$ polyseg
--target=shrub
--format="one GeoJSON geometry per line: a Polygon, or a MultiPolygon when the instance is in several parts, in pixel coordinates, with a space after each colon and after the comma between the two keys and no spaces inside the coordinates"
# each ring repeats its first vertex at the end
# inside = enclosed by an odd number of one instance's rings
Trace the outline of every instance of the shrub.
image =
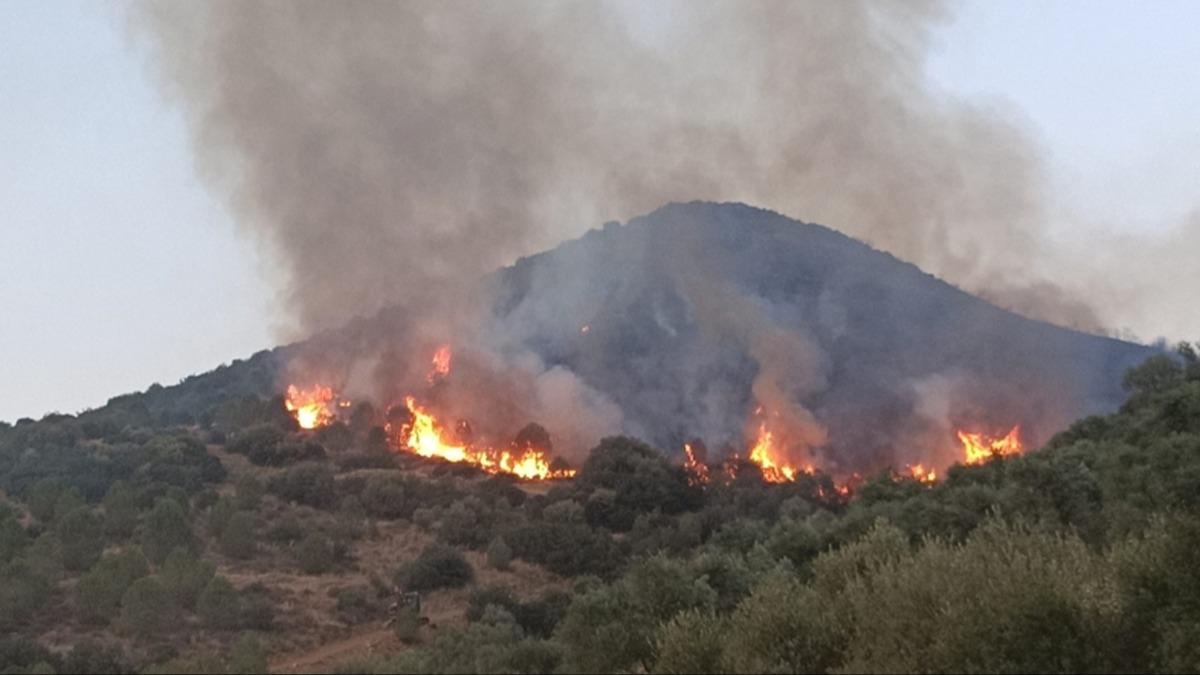
{"type": "Polygon", "coordinates": [[[25,529],[16,518],[11,515],[0,515],[0,564],[5,564],[22,552],[30,543],[29,536],[25,529]]]}
{"type": "Polygon", "coordinates": [[[266,655],[261,645],[255,636],[250,633],[243,633],[235,643],[230,652],[226,672],[230,675],[253,675],[259,673],[266,673],[268,664],[266,655]]]}
{"type": "Polygon", "coordinates": [[[26,562],[18,560],[9,563],[0,569],[0,629],[9,631],[34,619],[44,607],[52,592],[52,586],[46,578],[26,562]]]}
{"type": "Polygon", "coordinates": [[[226,496],[221,496],[213,505],[210,509],[208,515],[207,529],[211,536],[219,539],[232,518],[238,511],[235,500],[226,496]]]}
{"type": "Polygon", "coordinates": [[[515,616],[520,606],[519,602],[515,599],[510,590],[502,586],[487,586],[474,590],[469,596],[466,617],[471,622],[478,621],[482,618],[486,609],[490,606],[500,607],[515,616]]]}
{"type": "Polygon", "coordinates": [[[143,551],[147,558],[156,564],[161,564],[172,550],[181,547],[191,551],[194,544],[192,532],[183,508],[174,500],[160,497],[146,519],[141,538],[143,551]]]}
{"type": "Polygon", "coordinates": [[[89,623],[106,624],[117,616],[122,598],[134,582],[148,575],[150,570],[144,555],[136,548],[127,548],[117,553],[104,556],[81,578],[75,589],[77,607],[82,620],[89,623]]]}
{"type": "Polygon", "coordinates": [[[198,597],[196,607],[197,613],[207,626],[212,628],[228,630],[237,628],[241,623],[241,614],[239,606],[241,598],[232,585],[223,576],[213,576],[198,597]]]}
{"type": "Polygon", "coordinates": [[[200,595],[214,576],[216,566],[208,561],[198,559],[185,549],[177,548],[169,554],[159,573],[160,580],[178,606],[190,610],[195,608],[200,595]]]}
{"type": "Polygon", "coordinates": [[[332,507],[336,502],[335,483],[333,475],[327,467],[317,464],[303,464],[291,468],[276,476],[269,483],[269,490],[282,500],[306,505],[322,509],[332,507]]]}
{"type": "Polygon", "coordinates": [[[142,577],[133,583],[122,598],[120,615],[122,625],[141,637],[148,637],[160,634],[173,624],[171,620],[174,606],[170,595],[160,582],[152,577],[142,577]]]}
{"type": "Polygon", "coordinates": [[[104,512],[104,531],[108,536],[119,539],[125,539],[131,536],[136,529],[139,513],[136,493],[125,481],[118,481],[111,485],[104,498],[102,504],[104,512]]]}
{"type": "Polygon", "coordinates": [[[513,555],[512,550],[504,540],[503,537],[497,537],[492,540],[487,549],[486,554],[487,563],[491,568],[504,571],[510,569],[513,555]]]}
{"type": "Polygon", "coordinates": [[[653,671],[657,673],[712,673],[725,672],[722,661],[725,630],[722,620],[712,613],[698,610],[690,610],[677,615],[659,628],[656,640],[656,658],[653,671]]]}
{"type": "Polygon", "coordinates": [[[99,558],[104,546],[102,524],[99,518],[86,506],[81,506],[59,518],[55,528],[62,543],[62,561],[65,568],[71,571],[82,571],[92,566],[99,558]]]}
{"type": "Polygon", "coordinates": [[[134,669],[124,652],[118,645],[107,646],[88,639],[84,639],[73,647],[63,658],[61,666],[58,671],[62,675],[74,674],[113,675],[132,672],[134,669]]]}
{"type": "Polygon", "coordinates": [[[297,550],[297,560],[302,571],[307,574],[322,574],[327,572],[333,567],[335,560],[335,547],[328,537],[315,531],[308,534],[303,540],[297,550]]]}
{"type": "Polygon", "coordinates": [[[246,511],[240,511],[233,515],[222,532],[219,541],[222,553],[230,558],[241,559],[248,559],[254,556],[256,549],[255,517],[246,511]]]}
{"type": "Polygon", "coordinates": [[[458,550],[441,543],[434,543],[425,548],[417,559],[400,569],[396,575],[396,585],[411,591],[425,591],[446,588],[458,588],[464,586],[473,579],[474,573],[470,564],[458,550]]]}
{"type": "Polygon", "coordinates": [[[265,487],[263,483],[253,476],[245,476],[238,481],[236,488],[235,497],[237,508],[241,510],[256,510],[260,505],[262,496],[265,494],[265,487]]]}
{"type": "Polygon", "coordinates": [[[379,614],[381,607],[372,588],[364,585],[337,589],[333,593],[336,603],[337,611],[344,621],[351,624],[361,623],[379,614]]]}

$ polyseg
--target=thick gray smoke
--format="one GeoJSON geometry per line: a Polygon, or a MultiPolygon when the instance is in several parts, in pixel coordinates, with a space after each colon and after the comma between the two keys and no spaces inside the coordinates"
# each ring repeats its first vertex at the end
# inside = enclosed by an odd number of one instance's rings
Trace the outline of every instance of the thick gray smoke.
{"type": "Polygon", "coordinates": [[[1095,329],[1099,322],[1076,302],[1040,304],[1047,292],[1025,293],[1025,265],[1038,251],[1043,210],[1042,163],[1021,128],[993,111],[932,91],[922,74],[933,30],[949,16],[941,2],[681,2],[658,4],[649,16],[634,2],[222,2],[136,4],[134,22],[165,88],[186,112],[202,174],[232,204],[240,224],[268,244],[283,269],[294,332],[330,327],[388,305],[441,296],[515,256],[560,241],[608,218],[628,218],[674,200],[734,200],[760,204],[813,221],[831,224],[971,290],[986,291],[1003,304],[1010,295],[1022,311],[1095,329]]]}
{"type": "MultiPolygon", "coordinates": [[[[424,380],[428,355],[440,342],[454,342],[464,363],[456,389],[437,393],[441,405],[491,420],[543,420],[555,437],[580,445],[605,432],[638,431],[599,390],[629,392],[644,407],[728,435],[727,417],[743,401],[731,369],[749,367],[752,395],[788,432],[787,444],[805,451],[825,444],[828,430],[801,402],[826,390],[830,359],[800,326],[779,324],[770,317],[770,301],[704,283],[678,269],[667,279],[688,302],[686,322],[665,310],[648,318],[668,332],[679,322],[699,325],[698,354],[669,379],[690,388],[682,394],[624,382],[593,389],[606,373],[583,376],[548,363],[526,345],[562,336],[488,332],[478,279],[516,257],[579,234],[595,223],[647,212],[668,201],[745,201],[831,225],[1024,314],[1095,330],[1102,326],[1090,308],[1028,271],[1044,247],[1040,232],[1046,216],[1042,160],[1020,125],[991,110],[935,91],[923,76],[932,34],[950,15],[942,2],[658,2],[650,14],[636,2],[283,2],[220,0],[202,3],[135,4],[131,21],[167,94],[186,112],[201,175],[230,203],[239,223],[272,251],[284,275],[290,336],[309,334],[391,306],[405,306],[402,344],[380,344],[345,359],[341,385],[391,400],[424,380]],[[738,344],[754,363],[720,362],[729,343],[738,344]]],[[[589,314],[566,300],[562,307],[525,306],[531,331],[565,324],[573,334],[589,314]]],[[[831,303],[811,318],[835,334],[840,308],[831,303]]],[[[560,299],[579,297],[566,273],[552,285],[560,299]]]]}

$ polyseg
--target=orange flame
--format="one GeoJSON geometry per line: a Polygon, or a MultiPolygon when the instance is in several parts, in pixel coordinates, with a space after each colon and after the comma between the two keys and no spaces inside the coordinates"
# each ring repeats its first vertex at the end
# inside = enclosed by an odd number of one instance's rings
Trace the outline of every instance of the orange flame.
{"type": "MultiPolygon", "coordinates": [[[[768,429],[766,423],[760,423],[758,437],[749,454],[749,461],[759,466],[766,481],[774,483],[790,482],[795,480],[798,470],[796,466],[787,463],[780,458],[778,450],[775,446],[773,433],[768,429]]],[[[805,468],[805,473],[813,474],[814,469],[810,466],[805,468]]]]}
{"type": "Polygon", "coordinates": [[[685,457],[684,468],[688,475],[688,482],[693,485],[701,485],[710,483],[710,471],[707,465],[697,460],[694,449],[690,443],[685,443],[684,446],[685,457]]]}
{"type": "Polygon", "coordinates": [[[959,430],[957,435],[963,447],[965,464],[977,464],[985,462],[994,457],[998,457],[1023,454],[1024,446],[1020,439],[1020,426],[1014,426],[1004,437],[994,437],[981,433],[972,433],[959,430]]]}
{"type": "Polygon", "coordinates": [[[441,426],[433,415],[416,404],[414,397],[407,396],[404,403],[412,416],[412,421],[401,430],[400,442],[404,448],[417,455],[429,458],[438,458],[455,463],[468,463],[492,474],[507,473],[528,480],[571,478],[577,473],[574,469],[553,469],[549,458],[545,452],[532,447],[498,450],[490,448],[476,449],[466,445],[456,445],[445,440],[441,426]]]}
{"type": "Polygon", "coordinates": [[[937,470],[931,469],[926,469],[923,464],[908,465],[906,468],[910,476],[920,482],[930,484],[937,482],[938,478],[937,470]]]}
{"type": "Polygon", "coordinates": [[[310,430],[327,425],[333,421],[334,415],[329,406],[334,397],[333,390],[329,387],[317,385],[310,389],[301,390],[294,385],[288,385],[285,401],[285,407],[294,417],[301,428],[310,430]]]}
{"type": "Polygon", "coordinates": [[[428,381],[432,383],[448,375],[450,371],[452,354],[449,345],[443,345],[436,350],[432,358],[432,364],[433,368],[428,377],[428,381]]]}

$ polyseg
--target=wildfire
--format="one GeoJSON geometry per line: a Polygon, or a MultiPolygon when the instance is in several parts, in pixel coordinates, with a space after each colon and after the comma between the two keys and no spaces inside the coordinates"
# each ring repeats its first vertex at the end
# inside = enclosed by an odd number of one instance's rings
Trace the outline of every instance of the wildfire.
{"type": "Polygon", "coordinates": [[[1020,439],[1020,426],[1014,426],[1004,437],[994,437],[981,433],[972,433],[959,430],[957,435],[963,447],[965,464],[977,464],[985,462],[994,457],[1017,455],[1024,453],[1024,447],[1020,439]]]}
{"type": "MultiPolygon", "coordinates": [[[[760,467],[764,479],[773,483],[781,483],[794,481],[798,472],[798,467],[786,463],[780,459],[778,451],[775,445],[773,433],[769,430],[765,422],[760,424],[758,437],[749,454],[749,461],[760,467]]],[[[804,472],[810,474],[814,472],[813,466],[805,467],[804,472]]]]}
{"type": "Polygon", "coordinates": [[[938,478],[937,470],[932,469],[928,469],[922,464],[908,465],[906,468],[910,476],[920,482],[930,484],[937,482],[938,478]]]}
{"type": "Polygon", "coordinates": [[[452,354],[449,345],[443,345],[436,350],[432,358],[432,369],[428,376],[428,381],[432,383],[448,375],[450,371],[452,354]]]}
{"type": "Polygon", "coordinates": [[[708,465],[698,460],[696,456],[695,451],[691,443],[685,443],[684,446],[685,457],[684,468],[689,477],[689,482],[693,485],[702,485],[710,482],[710,470],[708,465]]]}
{"type": "Polygon", "coordinates": [[[442,459],[449,462],[471,464],[493,474],[506,473],[528,480],[560,479],[574,477],[575,469],[558,469],[552,468],[550,459],[544,451],[533,447],[504,449],[498,450],[490,448],[478,449],[465,445],[457,445],[446,440],[443,428],[432,414],[418,406],[413,396],[407,396],[405,404],[413,419],[401,429],[400,442],[406,449],[422,457],[442,459]]]}
{"type": "Polygon", "coordinates": [[[329,387],[317,385],[310,389],[301,390],[294,385],[289,385],[286,392],[285,407],[294,417],[301,428],[309,430],[330,424],[334,419],[334,413],[329,409],[334,397],[333,390],[329,387]]]}

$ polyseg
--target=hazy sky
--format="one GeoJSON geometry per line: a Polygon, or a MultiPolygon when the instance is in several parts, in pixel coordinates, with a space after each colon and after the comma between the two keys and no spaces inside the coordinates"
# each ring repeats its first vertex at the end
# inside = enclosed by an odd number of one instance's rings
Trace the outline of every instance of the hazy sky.
{"type": "MultiPolygon", "coordinates": [[[[237,234],[229,216],[195,178],[183,122],[153,88],[139,53],[130,45],[119,10],[93,2],[9,0],[0,5],[0,315],[0,421],[101,405],[109,396],[167,383],[270,346],[275,311],[273,277],[253,242],[237,234]]],[[[1200,204],[1200,6],[1195,0],[1139,2],[1008,0],[963,3],[954,23],[944,30],[929,76],[948,91],[1016,111],[1049,151],[1055,184],[1066,205],[1095,228],[1147,231],[1166,229],[1200,204]]],[[[1146,327],[1131,326],[1145,338],[1154,337],[1146,327]]]]}

